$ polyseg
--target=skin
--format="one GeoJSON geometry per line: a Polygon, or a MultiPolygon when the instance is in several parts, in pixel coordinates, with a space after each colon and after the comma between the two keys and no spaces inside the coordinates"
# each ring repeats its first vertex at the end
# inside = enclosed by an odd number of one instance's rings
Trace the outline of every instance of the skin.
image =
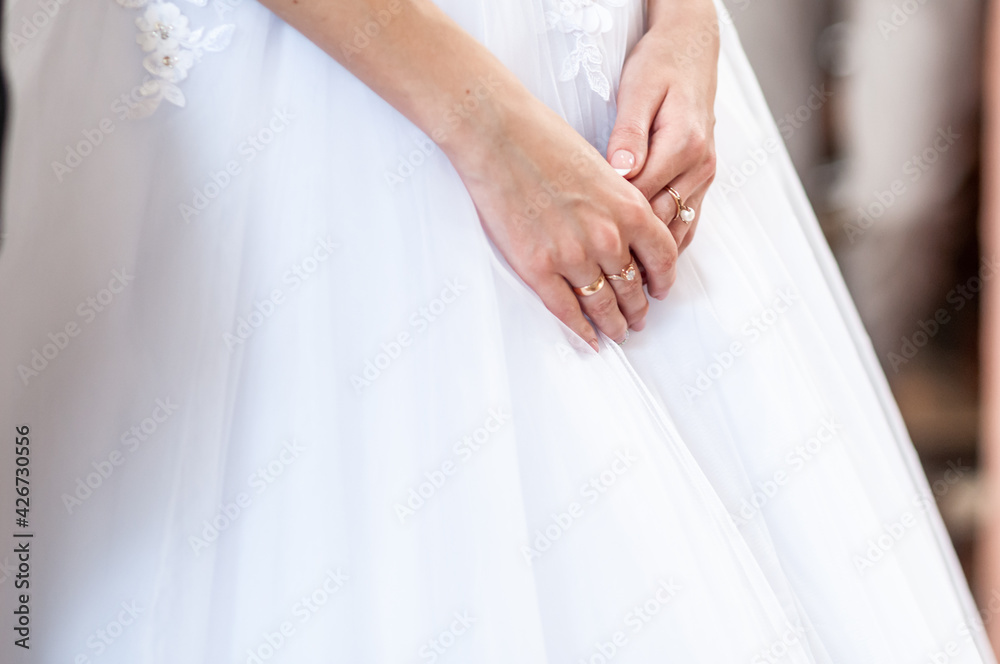
{"type": "Polygon", "coordinates": [[[568,123],[533,96],[503,64],[429,0],[403,0],[391,20],[364,49],[350,49],[355,27],[367,23],[388,6],[388,0],[262,0],[272,11],[324,50],[437,142],[457,170],[476,205],[484,228],[511,266],[556,316],[598,351],[597,328],[613,340],[624,341],[628,328],[642,330],[649,305],[641,281],[613,281],[593,295],[577,296],[572,289],[593,283],[602,274],[616,274],[635,257],[644,268],[645,287],[652,298],[665,299],[674,281],[678,250],[689,243],[696,225],[673,220],[676,203],[663,189],[670,184],[698,211],[715,172],[713,111],[718,47],[715,13],[710,0],[648,0],[648,30],[626,60],[617,99],[619,114],[610,139],[607,159],[591,147],[568,123]],[[474,93],[481,77],[498,82],[501,92],[476,101],[476,109],[456,127],[436,134],[446,113],[474,93]],[[710,44],[698,57],[677,58],[678,50],[700,35],[710,44]],[[539,197],[542,183],[559,183],[556,195],[539,197]],[[614,168],[630,167],[624,179],[614,168]],[[632,160],[617,154],[621,150],[632,154],[632,160]]]}

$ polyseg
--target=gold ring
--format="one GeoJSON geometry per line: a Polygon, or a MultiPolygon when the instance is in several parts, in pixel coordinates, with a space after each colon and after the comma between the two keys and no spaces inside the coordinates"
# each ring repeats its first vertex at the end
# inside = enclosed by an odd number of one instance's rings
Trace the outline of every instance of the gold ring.
{"type": "Polygon", "coordinates": [[[687,223],[689,223],[693,221],[696,215],[694,209],[684,204],[683,200],[677,191],[671,187],[667,187],[666,190],[674,199],[676,206],[676,211],[674,217],[670,220],[675,222],[678,218],[687,223]]]}
{"type": "Polygon", "coordinates": [[[603,288],[606,282],[604,274],[602,274],[595,281],[588,285],[583,287],[574,287],[573,289],[576,294],[580,296],[588,296],[598,292],[603,288]]]}
{"type": "Polygon", "coordinates": [[[606,274],[603,276],[610,280],[614,280],[631,281],[635,280],[638,275],[638,269],[634,257],[633,257],[630,263],[617,274],[606,274]]]}

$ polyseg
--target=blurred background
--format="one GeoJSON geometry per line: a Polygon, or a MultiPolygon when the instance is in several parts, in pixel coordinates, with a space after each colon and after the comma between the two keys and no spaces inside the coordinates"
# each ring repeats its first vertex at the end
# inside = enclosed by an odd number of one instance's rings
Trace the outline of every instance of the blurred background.
{"type": "MultiPolygon", "coordinates": [[[[996,2],[981,0],[724,0],[856,303],[896,397],[975,595],[995,649],[1000,647],[1000,462],[1000,278],[1000,200],[1000,28],[996,2]]],[[[716,182],[731,178],[721,165],[716,182]]]]}

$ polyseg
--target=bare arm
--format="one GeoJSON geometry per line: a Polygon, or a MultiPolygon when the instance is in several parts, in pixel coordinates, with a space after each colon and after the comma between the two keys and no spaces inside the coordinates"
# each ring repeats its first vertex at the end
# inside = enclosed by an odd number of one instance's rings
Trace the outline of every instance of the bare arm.
{"type": "Polygon", "coordinates": [[[516,272],[536,291],[549,309],[597,350],[597,337],[584,313],[610,338],[621,342],[628,327],[642,329],[648,304],[640,281],[613,281],[592,295],[576,295],[572,289],[593,283],[602,273],[617,274],[635,256],[645,265],[649,291],[654,297],[665,297],[674,279],[676,243],[639,191],[626,182],[571,126],[532,95],[502,63],[429,0],[262,0],[265,5],[327,52],[437,142],[459,172],[478,209],[485,229],[516,272]],[[477,99],[476,110],[455,127],[442,127],[444,115],[474,92],[482,79],[496,82],[500,93],[477,99]],[[364,48],[353,47],[354,29],[374,20],[383,26],[364,48]],[[531,208],[545,182],[561,184],[561,191],[541,210],[531,208]]]}
{"type": "Polygon", "coordinates": [[[429,0],[262,0],[264,4],[334,58],[438,143],[451,160],[464,163],[478,156],[469,153],[501,132],[513,108],[540,105],[501,62],[429,0]],[[497,81],[505,99],[490,99],[478,106],[477,113],[452,131],[441,131],[445,114],[474,93],[479,77],[497,81]],[[356,30],[371,22],[378,24],[381,30],[361,48],[355,45],[356,30]]]}

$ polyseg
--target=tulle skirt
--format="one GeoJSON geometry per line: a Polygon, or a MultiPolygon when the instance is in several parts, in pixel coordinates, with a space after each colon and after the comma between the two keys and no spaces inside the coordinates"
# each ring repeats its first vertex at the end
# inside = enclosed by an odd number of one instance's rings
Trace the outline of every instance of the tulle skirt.
{"type": "MultiPolygon", "coordinates": [[[[191,45],[165,68],[144,48],[162,5],[131,8],[111,2],[9,2],[7,56],[14,111],[6,156],[0,283],[3,452],[0,456],[0,506],[7,528],[0,603],[8,625],[0,651],[5,662],[275,662],[788,663],[994,662],[959,566],[893,401],[729,22],[722,13],[717,138],[721,176],[738,169],[743,186],[712,189],[669,298],[652,304],[646,329],[621,348],[603,337],[597,354],[552,316],[491,246],[463,183],[435,143],[335,62],[254,0],[176,1],[191,45]]],[[[441,0],[439,4],[598,149],[606,149],[622,62],[643,31],[645,7],[639,0],[441,0]]],[[[342,47],[362,49],[399,10],[389,2],[342,47]]],[[[475,102],[441,118],[444,132],[475,110],[475,102]]],[[[504,93],[495,80],[482,77],[474,98],[504,93]]],[[[695,34],[677,57],[704,48],[695,34]]]]}

